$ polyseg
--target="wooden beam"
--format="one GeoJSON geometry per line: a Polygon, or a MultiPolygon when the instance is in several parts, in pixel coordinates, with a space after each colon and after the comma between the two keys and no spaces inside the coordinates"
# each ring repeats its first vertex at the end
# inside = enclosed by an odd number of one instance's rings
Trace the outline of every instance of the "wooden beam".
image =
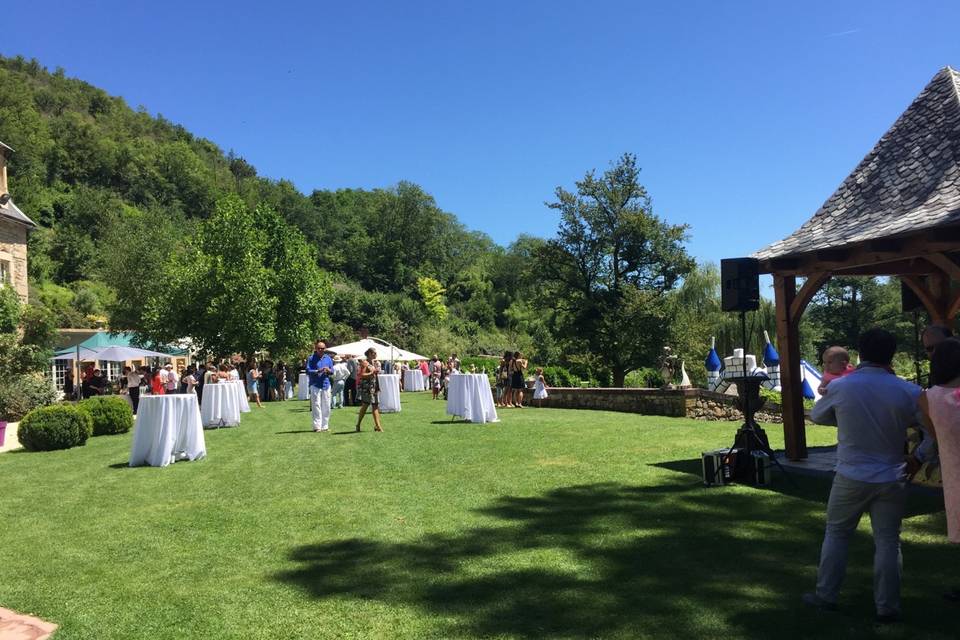
{"type": "Polygon", "coordinates": [[[902,276],[900,279],[913,291],[924,305],[930,316],[931,321],[936,324],[946,324],[946,319],[948,311],[943,301],[933,294],[925,282],[916,276],[902,276]]]}
{"type": "Polygon", "coordinates": [[[763,273],[770,273],[784,271],[791,271],[800,268],[801,264],[800,260],[796,258],[778,258],[776,259],[770,260],[765,263],[761,263],[761,269],[763,273]]]}
{"type": "Polygon", "coordinates": [[[827,262],[842,262],[846,260],[850,257],[851,253],[850,249],[825,249],[816,251],[815,254],[817,260],[827,262]]]}
{"type": "Polygon", "coordinates": [[[947,314],[948,326],[952,326],[957,316],[960,311],[960,292],[958,292],[953,298],[948,308],[947,314]]]}
{"type": "Polygon", "coordinates": [[[810,275],[797,293],[791,304],[789,311],[789,318],[798,322],[808,304],[823,285],[832,275],[827,272],[821,272],[810,275]]]}
{"type": "Polygon", "coordinates": [[[960,266],[949,255],[942,253],[935,253],[924,257],[926,261],[937,267],[947,275],[951,279],[960,283],[960,266]]]}
{"type": "Polygon", "coordinates": [[[950,227],[943,227],[932,230],[926,232],[925,236],[929,241],[937,243],[942,242],[949,242],[960,243],[960,226],[952,226],[950,227]]]}
{"type": "Polygon", "coordinates": [[[788,459],[797,460],[807,457],[804,410],[803,406],[798,324],[799,318],[792,318],[790,312],[797,297],[796,280],[794,276],[774,275],[774,286],[776,309],[777,338],[779,347],[782,396],[782,412],[786,455],[788,459]]]}
{"type": "Polygon", "coordinates": [[[889,276],[912,275],[929,275],[941,271],[938,267],[921,259],[908,259],[902,261],[854,267],[834,270],[833,274],[837,276],[889,276]]]}
{"type": "MultiPolygon", "coordinates": [[[[761,261],[761,273],[801,276],[820,271],[829,271],[834,272],[891,263],[901,263],[905,260],[956,251],[960,251],[960,228],[949,227],[902,238],[883,239],[856,243],[845,247],[829,248],[786,258],[774,258],[761,261]],[[841,260],[841,251],[848,252],[841,260]]],[[[889,270],[880,269],[869,275],[896,275],[894,266],[890,266],[889,270]]]]}
{"type": "Polygon", "coordinates": [[[869,241],[866,244],[868,251],[882,253],[895,253],[901,251],[904,246],[904,240],[901,238],[887,238],[869,241]]]}

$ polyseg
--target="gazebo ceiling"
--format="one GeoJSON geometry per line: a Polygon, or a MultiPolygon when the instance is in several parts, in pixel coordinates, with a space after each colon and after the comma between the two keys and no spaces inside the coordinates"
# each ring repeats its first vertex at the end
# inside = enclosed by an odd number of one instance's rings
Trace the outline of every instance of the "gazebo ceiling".
{"type": "Polygon", "coordinates": [[[948,66],[939,72],[820,209],[793,234],[755,253],[764,272],[808,272],[812,269],[859,269],[866,273],[925,273],[931,263],[916,257],[960,249],[960,74],[948,66]]]}

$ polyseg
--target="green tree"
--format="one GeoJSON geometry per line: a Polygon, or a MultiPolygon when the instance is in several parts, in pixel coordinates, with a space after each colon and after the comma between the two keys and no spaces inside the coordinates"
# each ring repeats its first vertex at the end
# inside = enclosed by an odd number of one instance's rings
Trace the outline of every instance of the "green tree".
{"type": "Polygon", "coordinates": [[[695,264],[684,248],[686,225],[670,225],[654,215],[649,196],[639,181],[639,171],[634,154],[625,154],[599,178],[592,170],[577,184],[576,194],[557,187],[556,201],[548,205],[562,216],[557,237],[547,242],[538,253],[539,271],[548,285],[558,313],[558,328],[562,338],[579,349],[596,367],[610,371],[614,386],[622,386],[627,373],[654,361],[670,330],[669,304],[666,293],[677,286],[695,264]]]}
{"type": "MultiPolygon", "coordinates": [[[[113,218],[104,232],[98,258],[97,269],[102,278],[112,284],[116,294],[112,301],[106,301],[110,327],[118,330],[145,331],[147,326],[144,315],[146,301],[163,300],[168,293],[172,266],[187,259],[184,253],[186,240],[191,228],[182,217],[169,215],[159,208],[151,208],[144,212],[136,211],[113,218]]],[[[202,311],[202,301],[193,301],[197,306],[196,312],[202,311]]]]}
{"type": "Polygon", "coordinates": [[[278,299],[274,294],[275,274],[264,264],[268,243],[266,233],[256,225],[254,215],[238,197],[232,196],[218,202],[213,216],[199,225],[196,235],[190,239],[183,259],[168,265],[169,287],[161,288],[162,296],[149,299],[144,304],[142,335],[152,341],[166,343],[189,337],[199,351],[219,356],[240,353],[250,356],[275,342],[278,299]]]}
{"type": "Polygon", "coordinates": [[[429,277],[419,277],[417,280],[417,288],[424,305],[430,314],[436,321],[441,322],[445,320],[447,316],[447,308],[444,302],[444,296],[445,290],[439,281],[429,277]]]}
{"type": "Polygon", "coordinates": [[[294,357],[308,349],[308,345],[332,328],[327,310],[332,299],[332,291],[328,277],[318,266],[316,253],[297,229],[289,225],[271,208],[262,205],[254,212],[257,223],[264,230],[266,237],[264,265],[273,275],[268,293],[269,297],[276,300],[274,338],[266,344],[272,354],[288,358],[294,357]]]}

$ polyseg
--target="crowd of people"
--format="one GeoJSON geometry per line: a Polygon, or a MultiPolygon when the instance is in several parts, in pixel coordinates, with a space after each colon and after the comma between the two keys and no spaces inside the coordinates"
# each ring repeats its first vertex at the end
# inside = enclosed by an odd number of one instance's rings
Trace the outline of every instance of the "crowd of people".
{"type": "MultiPolygon", "coordinates": [[[[875,545],[874,566],[874,598],[878,623],[891,623],[901,620],[901,589],[902,559],[900,536],[907,500],[906,482],[922,462],[939,457],[947,519],[948,541],[960,545],[960,342],[947,327],[931,326],[922,334],[923,343],[932,364],[927,390],[897,376],[891,366],[897,347],[895,336],[883,329],[869,329],[859,339],[860,366],[851,367],[849,353],[840,346],[827,349],[821,399],[813,407],[810,417],[815,423],[838,426],[837,466],[827,505],[825,530],[817,573],[816,591],[803,595],[805,605],[828,611],[837,610],[840,590],[846,571],[849,543],[863,514],[869,512],[875,545]],[[919,422],[926,437],[914,451],[905,456],[907,429],[919,422]]],[[[950,601],[960,601],[960,587],[950,587],[943,596],[950,601]]]]}
{"type": "MultiPolygon", "coordinates": [[[[127,394],[136,413],[140,395],[196,392],[201,400],[204,385],[224,380],[242,380],[249,399],[262,409],[262,402],[287,400],[293,398],[294,384],[300,370],[310,374],[310,357],[297,367],[279,362],[249,360],[238,365],[231,361],[202,363],[197,366],[191,365],[179,372],[169,363],[163,366],[124,367],[122,375],[109,381],[100,369],[89,363],[81,373],[81,385],[75,385],[72,370],[65,373],[64,392],[67,398],[85,398],[110,393],[127,394]]],[[[378,373],[399,373],[402,391],[404,383],[404,371],[419,370],[434,400],[447,398],[451,374],[478,373],[474,364],[464,371],[460,358],[453,352],[445,359],[436,354],[428,361],[374,362],[378,373]]],[[[329,395],[330,409],[365,405],[362,401],[365,366],[370,363],[369,355],[326,355],[330,356],[329,395]]],[[[526,373],[529,362],[518,352],[505,351],[494,373],[495,380],[494,393],[496,406],[503,408],[524,408],[524,393],[527,389],[526,373]]],[[[535,370],[533,399],[538,401],[549,397],[542,369],[535,370]]]]}

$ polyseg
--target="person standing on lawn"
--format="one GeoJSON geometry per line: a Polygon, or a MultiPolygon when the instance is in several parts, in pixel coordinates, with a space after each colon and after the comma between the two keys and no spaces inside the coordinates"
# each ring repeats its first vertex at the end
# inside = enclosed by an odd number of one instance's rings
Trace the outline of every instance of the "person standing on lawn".
{"type": "Polygon", "coordinates": [[[518,351],[513,354],[512,365],[511,385],[512,391],[512,405],[507,405],[519,408],[523,408],[523,394],[525,387],[525,381],[524,374],[528,364],[527,360],[521,357],[521,353],[518,351]]]}
{"type": "Polygon", "coordinates": [[[325,353],[326,345],[324,341],[318,339],[315,343],[315,351],[306,362],[306,372],[309,377],[310,397],[314,432],[323,432],[329,430],[329,421],[331,410],[331,377],[333,373],[333,363],[331,357],[325,353]]]}
{"type": "MultiPolygon", "coordinates": [[[[931,356],[930,388],[920,396],[920,405],[930,427],[929,435],[939,446],[948,540],[958,550],[960,543],[960,340],[950,337],[939,342],[931,356]]],[[[960,586],[954,586],[944,593],[944,598],[952,602],[960,602],[960,586]]]]}
{"type": "Polygon", "coordinates": [[[361,423],[368,407],[370,407],[375,426],[375,431],[382,432],[379,407],[379,394],[380,390],[378,378],[380,371],[375,348],[370,348],[365,353],[366,359],[360,361],[358,372],[360,389],[360,409],[356,429],[357,433],[361,431],[361,423]]]}
{"type": "Polygon", "coordinates": [[[859,342],[861,364],[855,372],[831,382],[829,392],[814,405],[810,416],[815,423],[838,426],[837,466],[826,510],[826,527],[821,552],[815,593],[805,593],[802,599],[806,605],[823,610],[836,610],[841,585],[845,575],[849,543],[864,511],[870,514],[875,546],[874,567],[874,597],[878,623],[899,622],[901,614],[900,588],[902,565],[900,534],[906,499],[904,446],[907,428],[915,423],[920,387],[896,376],[889,368],[897,347],[896,338],[884,329],[874,328],[862,333],[859,342]]]}

